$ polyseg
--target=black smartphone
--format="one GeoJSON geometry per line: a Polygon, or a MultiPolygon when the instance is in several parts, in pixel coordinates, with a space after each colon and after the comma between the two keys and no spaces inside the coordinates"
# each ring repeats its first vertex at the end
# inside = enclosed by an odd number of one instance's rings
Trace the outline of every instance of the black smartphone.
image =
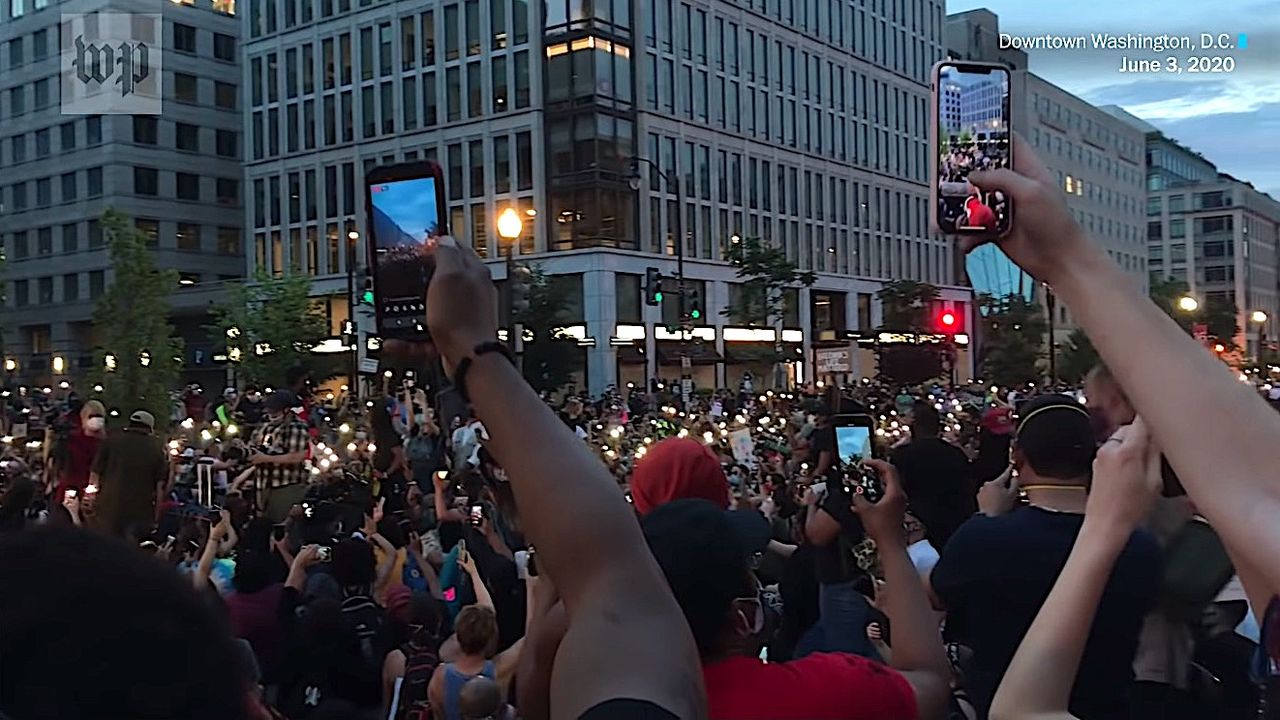
{"type": "Polygon", "coordinates": [[[1004,236],[1012,226],[1011,200],[1000,191],[980,189],[969,183],[970,172],[1013,167],[1013,154],[1010,100],[1011,72],[1000,64],[945,60],[933,66],[930,149],[931,197],[933,224],[944,235],[1004,236]]]}
{"type": "Polygon", "coordinates": [[[426,292],[435,265],[426,253],[432,242],[447,232],[447,209],[442,168],[434,162],[419,161],[375,167],[366,174],[367,200],[366,206],[368,261],[372,271],[378,334],[382,338],[425,339],[428,335],[426,324],[426,292]]]}
{"type": "Polygon", "coordinates": [[[285,524],[281,523],[273,526],[272,534],[274,539],[278,542],[284,539],[286,535],[287,528],[285,524]]]}
{"type": "Polygon", "coordinates": [[[863,461],[875,457],[874,420],[870,415],[857,414],[853,415],[837,415],[831,419],[835,435],[838,468],[843,482],[836,486],[848,492],[863,494],[869,502],[878,502],[883,495],[883,487],[877,472],[863,461]]]}
{"type": "Polygon", "coordinates": [[[536,554],[534,546],[529,546],[527,553],[527,557],[526,574],[531,577],[537,577],[538,573],[536,563],[536,554]]]}

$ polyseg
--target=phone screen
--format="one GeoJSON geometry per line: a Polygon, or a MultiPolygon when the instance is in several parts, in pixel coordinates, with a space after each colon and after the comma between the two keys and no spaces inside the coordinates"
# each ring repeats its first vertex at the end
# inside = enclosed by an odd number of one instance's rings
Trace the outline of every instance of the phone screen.
{"type": "Polygon", "coordinates": [[[863,460],[871,457],[871,430],[870,426],[852,425],[840,425],[835,428],[837,451],[842,470],[851,471],[861,464],[863,460]]]}
{"type": "Polygon", "coordinates": [[[937,225],[942,234],[1004,234],[1009,228],[1011,216],[1009,199],[1001,191],[982,191],[968,182],[968,175],[975,170],[992,170],[1011,167],[1010,104],[1010,73],[1006,68],[962,63],[945,63],[939,66],[936,91],[937,143],[936,171],[937,185],[937,225]]]}
{"type": "Polygon", "coordinates": [[[425,298],[432,267],[425,254],[429,242],[440,236],[439,198],[440,188],[435,176],[426,176],[369,183],[370,228],[374,270],[374,284],[380,331],[384,334],[419,334],[425,332],[425,298]]]}

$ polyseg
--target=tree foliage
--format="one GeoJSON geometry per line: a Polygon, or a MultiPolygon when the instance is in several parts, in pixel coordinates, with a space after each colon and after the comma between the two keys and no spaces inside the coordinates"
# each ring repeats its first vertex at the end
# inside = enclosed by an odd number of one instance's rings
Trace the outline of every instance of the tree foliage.
{"type": "Polygon", "coordinates": [[[892,332],[907,333],[930,333],[930,309],[941,293],[935,285],[908,280],[899,280],[885,284],[877,294],[882,310],[882,318],[881,329],[892,332]]]}
{"type": "Polygon", "coordinates": [[[785,312],[784,290],[790,288],[811,287],[818,279],[814,272],[800,269],[798,265],[788,259],[784,249],[757,238],[745,238],[730,246],[727,258],[736,271],[736,275],[742,282],[738,300],[722,309],[720,313],[737,321],[774,327],[781,325],[785,312]]]}
{"type": "Polygon", "coordinates": [[[1198,300],[1200,306],[1194,311],[1181,310],[1178,306],[1178,301],[1191,292],[1185,281],[1157,277],[1152,275],[1149,294],[1154,303],[1178,323],[1188,334],[1192,334],[1196,324],[1205,324],[1208,335],[1224,345],[1227,351],[1231,352],[1239,349],[1235,341],[1239,332],[1238,318],[1239,310],[1233,299],[1215,293],[1198,300]]]}
{"type": "Polygon", "coordinates": [[[533,334],[533,341],[524,343],[522,358],[524,377],[536,391],[555,392],[573,379],[573,370],[581,365],[581,351],[571,339],[552,339],[552,331],[565,325],[567,321],[563,314],[570,302],[570,287],[558,282],[538,265],[530,265],[529,308],[516,314],[516,321],[533,334]]]}
{"type": "Polygon", "coordinates": [[[161,270],[156,267],[145,234],[135,228],[126,216],[109,208],[102,216],[101,223],[112,266],[112,281],[98,301],[93,316],[95,333],[100,340],[89,380],[103,386],[102,398],[107,407],[125,416],[137,409],[146,409],[154,415],[159,426],[166,426],[170,417],[170,392],[178,382],[184,341],[174,335],[174,329],[169,320],[169,295],[178,288],[178,273],[173,270],[161,270]]]}
{"type": "Polygon", "coordinates": [[[1043,356],[1047,321],[1039,304],[1028,301],[1021,295],[1013,294],[997,297],[981,294],[975,298],[981,312],[982,332],[981,336],[980,363],[982,377],[1002,387],[1039,381],[1040,377],[1039,362],[1043,356]]]}
{"type": "Polygon", "coordinates": [[[934,344],[896,344],[879,346],[875,350],[878,379],[891,385],[918,385],[943,376],[945,371],[939,346],[934,344]]]}
{"type": "Polygon", "coordinates": [[[1101,362],[1100,358],[1091,341],[1082,329],[1075,329],[1069,335],[1059,353],[1057,367],[1059,378],[1064,382],[1074,384],[1081,383],[1089,370],[1101,362]]]}
{"type": "Polygon", "coordinates": [[[291,368],[300,367],[319,377],[331,366],[329,360],[312,352],[313,348],[329,335],[328,320],[310,297],[311,277],[299,273],[274,277],[260,271],[252,281],[238,284],[230,289],[226,301],[214,309],[214,324],[208,328],[217,346],[225,343],[230,359],[239,358],[238,373],[248,381],[263,386],[282,386],[291,368]]]}

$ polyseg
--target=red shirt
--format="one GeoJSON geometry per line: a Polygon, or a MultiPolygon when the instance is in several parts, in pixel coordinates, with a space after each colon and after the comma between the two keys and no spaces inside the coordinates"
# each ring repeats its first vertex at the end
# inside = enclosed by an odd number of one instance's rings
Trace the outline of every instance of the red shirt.
{"type": "Polygon", "coordinates": [[[75,428],[68,434],[66,442],[66,464],[62,470],[59,487],[63,491],[73,488],[82,492],[88,484],[91,469],[96,455],[102,441],[100,437],[85,434],[80,428],[75,428]]]}
{"type": "Polygon", "coordinates": [[[703,666],[711,720],[916,720],[918,713],[913,690],[904,677],[891,668],[855,655],[840,653],[819,653],[785,663],[768,663],[752,657],[734,657],[703,666]]]}

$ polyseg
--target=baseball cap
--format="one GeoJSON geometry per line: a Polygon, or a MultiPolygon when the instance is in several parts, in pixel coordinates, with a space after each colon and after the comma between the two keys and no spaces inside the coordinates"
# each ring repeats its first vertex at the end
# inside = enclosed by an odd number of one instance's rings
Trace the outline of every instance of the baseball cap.
{"type": "Polygon", "coordinates": [[[155,430],[155,420],[152,414],[144,410],[137,410],[132,413],[129,418],[131,423],[144,426],[151,430],[155,430]]]}
{"type": "Polygon", "coordinates": [[[769,524],[762,514],[753,510],[727,511],[703,499],[680,499],[662,505],[643,518],[641,524],[646,540],[690,626],[700,649],[705,652],[713,650],[727,610],[733,599],[745,595],[752,555],[764,550],[769,540],[769,524]]]}
{"type": "Polygon", "coordinates": [[[237,389],[230,387],[224,389],[223,394],[224,397],[232,397],[236,395],[237,389]]]}
{"type": "Polygon", "coordinates": [[[728,507],[730,499],[727,480],[718,458],[702,443],[689,438],[667,438],[653,445],[636,464],[629,485],[636,510],[643,516],[665,503],[686,498],[701,498],[722,509],[728,507]]]}
{"type": "Polygon", "coordinates": [[[1039,474],[1047,477],[1064,479],[1089,475],[1096,450],[1096,442],[1088,410],[1073,398],[1060,394],[1050,394],[1037,397],[1024,403],[1019,410],[1019,424],[1015,437],[1016,446],[1033,469],[1039,474]]]}

